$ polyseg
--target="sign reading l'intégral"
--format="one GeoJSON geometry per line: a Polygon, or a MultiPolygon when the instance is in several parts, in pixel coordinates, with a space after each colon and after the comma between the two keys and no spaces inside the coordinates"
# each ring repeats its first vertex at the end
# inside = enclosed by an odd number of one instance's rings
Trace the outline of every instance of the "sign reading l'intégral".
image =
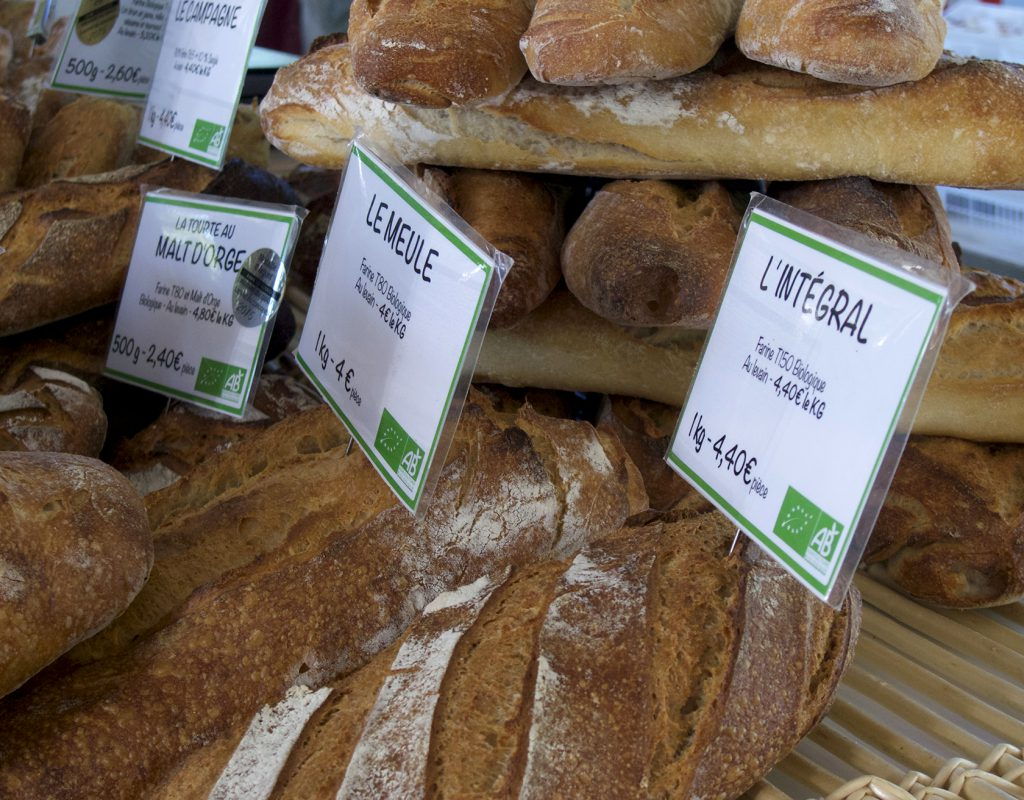
{"type": "Polygon", "coordinates": [[[850,232],[759,196],[747,211],[729,280],[667,457],[671,465],[817,596],[834,604],[842,601],[903,445],[893,434],[910,426],[903,409],[914,411],[936,351],[948,315],[964,290],[958,275],[942,283],[939,269],[919,268],[920,258],[893,250],[882,256],[850,232]]]}
{"type": "Polygon", "coordinates": [[[105,375],[236,417],[243,416],[262,363],[268,333],[281,301],[290,257],[304,212],[290,206],[237,201],[165,190],[147,192],[105,368],[105,375]]]}
{"type": "Polygon", "coordinates": [[[69,0],[53,0],[59,16],[65,10],[71,19],[51,83],[57,89],[139,102],[144,101],[149,90],[160,53],[166,6],[166,0],[82,0],[73,8],[67,8],[69,0]]]}
{"type": "Polygon", "coordinates": [[[454,221],[454,214],[444,209],[366,147],[357,143],[352,146],[296,357],[299,364],[343,422],[402,503],[414,512],[423,500],[437,453],[442,452],[445,427],[465,396],[479,346],[478,325],[487,323],[500,277],[502,255],[488,252],[454,221]]]}
{"type": "Polygon", "coordinates": [[[236,0],[232,2],[206,2],[202,0],[171,0],[162,45],[138,140],[151,147],[217,168],[223,164],[236,109],[240,96],[250,54],[267,0],[236,0]]]}

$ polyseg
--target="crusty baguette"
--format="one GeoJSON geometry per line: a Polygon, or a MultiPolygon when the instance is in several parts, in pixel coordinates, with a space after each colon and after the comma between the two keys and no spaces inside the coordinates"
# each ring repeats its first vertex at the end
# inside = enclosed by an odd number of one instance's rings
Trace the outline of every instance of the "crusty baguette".
{"type": "MultiPolygon", "coordinates": [[[[4,453],[0,453],[0,529],[4,530],[0,540],[0,697],[10,692],[74,644],[104,626],[127,606],[145,581],[153,557],[152,544],[141,498],[118,472],[94,459],[62,453],[4,453]]],[[[18,795],[5,789],[3,795],[18,795]]]]}
{"type": "Polygon", "coordinates": [[[154,795],[159,800],[210,797],[280,798],[431,797],[607,798],[617,800],[663,797],[735,798],[785,754],[829,705],[857,637],[859,599],[854,592],[839,614],[814,600],[778,568],[764,561],[744,562],[744,546],[729,554],[734,529],[718,514],[622,531],[589,546],[573,558],[537,563],[506,575],[498,573],[436,598],[401,639],[359,671],[314,693],[296,686],[284,700],[211,745],[212,757],[199,756],[183,765],[154,795]]]}
{"type": "MultiPolygon", "coordinates": [[[[584,423],[542,417],[527,409],[507,419],[472,401],[467,407],[430,507],[418,521],[397,504],[353,531],[338,524],[334,511],[314,513],[292,522],[284,546],[194,593],[157,631],[121,655],[37,684],[5,707],[0,732],[0,795],[16,794],[19,798],[133,798],[144,796],[182,759],[249,718],[265,703],[275,701],[296,679],[311,686],[357,669],[394,640],[430,600],[462,583],[552,553],[563,557],[613,529],[647,503],[639,476],[615,438],[584,423]],[[102,752],[106,768],[96,769],[96,753],[102,752]]],[[[290,505],[297,510],[316,485],[295,485],[290,505]]],[[[339,483],[318,490],[337,493],[339,483]]]]}
{"type": "Polygon", "coordinates": [[[215,172],[179,159],[168,160],[146,167],[129,167],[109,173],[53,182],[31,190],[6,195],[0,198],[0,246],[6,249],[0,256],[0,336],[22,331],[117,300],[132,251],[141,205],[141,187],[146,184],[199,192],[208,185],[215,172]]]}
{"type": "Polygon", "coordinates": [[[544,301],[561,279],[559,255],[565,233],[565,210],[566,192],[558,187],[550,186],[532,175],[483,170],[454,170],[447,183],[451,206],[494,247],[513,258],[514,264],[502,287],[495,304],[490,323],[493,328],[508,327],[515,324],[544,301]]]}
{"type": "Polygon", "coordinates": [[[18,175],[29,140],[31,126],[29,112],[26,107],[0,93],[0,193],[8,192],[15,187],[18,175]]]}
{"type": "Polygon", "coordinates": [[[930,73],[942,54],[946,28],[942,13],[942,0],[820,0],[796,3],[790,0],[745,0],[736,31],[736,43],[748,57],[757,61],[809,74],[824,80],[870,86],[886,86],[902,82],[920,80],[930,73]]]}
{"type": "Polygon", "coordinates": [[[666,79],[691,72],[708,63],[735,25],[743,0],[636,0],[627,4],[616,0],[538,0],[532,19],[520,43],[532,74],[538,81],[566,85],[616,84],[649,79],[666,79]]]}
{"type": "Polygon", "coordinates": [[[873,574],[918,600],[946,607],[971,608],[1009,604],[1024,597],[1024,447],[1017,445],[983,445],[958,439],[912,436],[907,445],[863,558],[873,574]]]}
{"type": "Polygon", "coordinates": [[[730,193],[717,181],[696,185],[674,184],[658,180],[640,181],[616,181],[604,186],[593,198],[566,237],[562,255],[562,268],[568,288],[585,307],[618,324],[637,326],[673,326],[705,329],[711,326],[725,285],[742,216],[730,193]]]}
{"type": "Polygon", "coordinates": [[[82,96],[62,108],[39,129],[34,133],[19,174],[19,186],[32,189],[57,178],[67,178],[109,172],[130,164],[139,127],[139,110],[134,106],[102,98],[82,96]]]}
{"type": "MultiPolygon", "coordinates": [[[[680,329],[629,329],[615,325],[585,309],[568,292],[555,292],[545,303],[513,329],[490,331],[485,339],[476,369],[476,381],[522,386],[636,396],[679,407],[685,398],[703,343],[703,332],[680,329]]],[[[1024,442],[1024,290],[1021,282],[968,272],[968,277],[981,283],[988,294],[972,295],[954,311],[944,343],[914,424],[914,433],[957,437],[979,441],[1024,442]]]]}
{"type": "Polygon", "coordinates": [[[77,377],[65,372],[35,365],[26,370],[17,384],[8,392],[0,394],[0,450],[73,453],[93,457],[98,457],[105,441],[107,422],[102,398],[97,390],[77,377]]]}
{"type": "Polygon", "coordinates": [[[534,0],[354,0],[350,9],[348,34],[351,44],[355,79],[364,91],[388,101],[438,108],[476,103],[501,96],[517,84],[526,71],[526,64],[517,45],[530,20],[534,0]]]}
{"type": "Polygon", "coordinates": [[[328,167],[340,166],[356,129],[390,147],[404,162],[625,177],[817,179],[857,174],[894,182],[1024,188],[1024,129],[1015,121],[1024,117],[1024,66],[985,61],[946,60],[924,80],[885,89],[868,89],[831,83],[737,59],[723,58],[715,67],[672,80],[592,89],[549,86],[528,78],[500,102],[479,107],[430,110],[390,104],[360,92],[352,77],[349,48],[343,44],[322,47],[280,71],[260,108],[264,130],[272,143],[301,162],[328,167]]]}

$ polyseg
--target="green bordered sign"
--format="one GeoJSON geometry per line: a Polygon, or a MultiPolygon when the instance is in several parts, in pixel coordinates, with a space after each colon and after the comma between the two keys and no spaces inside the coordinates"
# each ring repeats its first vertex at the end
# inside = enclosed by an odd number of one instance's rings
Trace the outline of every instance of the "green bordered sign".
{"type": "Polygon", "coordinates": [[[158,189],[145,195],[140,222],[104,374],[120,380],[237,417],[243,416],[260,368],[268,329],[281,302],[288,260],[301,219],[293,207],[241,202],[158,189]],[[267,275],[267,264],[274,266],[274,272],[267,275]]]}
{"type": "Polygon", "coordinates": [[[407,180],[363,145],[353,145],[318,272],[316,284],[296,358],[403,504],[415,513],[422,502],[451,410],[460,406],[476,358],[475,333],[490,311],[489,291],[496,268],[493,258],[407,180]]]}
{"type": "Polygon", "coordinates": [[[203,164],[218,168],[223,164],[249,58],[267,0],[237,0],[233,3],[213,3],[196,0],[175,0],[168,4],[168,18],[154,78],[143,117],[139,141],[147,146],[203,164]]]}
{"type": "Polygon", "coordinates": [[[162,33],[165,20],[165,4],[148,0],[83,0],[76,4],[61,0],[54,0],[59,14],[68,20],[61,52],[50,84],[57,89],[140,102],[146,99],[161,50],[162,33]]]}
{"type": "MultiPolygon", "coordinates": [[[[748,212],[735,254],[734,267],[667,457],[670,464],[816,595],[832,603],[841,602],[864,543],[850,551],[862,517],[873,523],[880,499],[864,514],[929,345],[947,306],[948,288],[843,242],[843,234],[824,235],[792,221],[799,213],[760,197],[748,212]]],[[[889,463],[886,487],[895,463],[889,463]]]]}

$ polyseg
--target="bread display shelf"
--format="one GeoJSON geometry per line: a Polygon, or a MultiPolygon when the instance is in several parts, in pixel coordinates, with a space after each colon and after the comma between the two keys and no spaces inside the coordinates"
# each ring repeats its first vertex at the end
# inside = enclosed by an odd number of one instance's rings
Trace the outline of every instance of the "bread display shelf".
{"type": "Polygon", "coordinates": [[[848,671],[831,712],[778,768],[745,795],[746,800],[804,800],[812,796],[831,800],[889,800],[975,798],[999,800],[1024,796],[1024,603],[972,612],[934,610],[921,606],[862,574],[856,582],[864,598],[863,625],[853,665],[848,671]]]}

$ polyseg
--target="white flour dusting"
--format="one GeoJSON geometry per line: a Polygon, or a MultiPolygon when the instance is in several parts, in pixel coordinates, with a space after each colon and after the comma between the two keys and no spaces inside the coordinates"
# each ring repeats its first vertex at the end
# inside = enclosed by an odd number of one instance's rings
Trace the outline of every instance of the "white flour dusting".
{"type": "Polygon", "coordinates": [[[209,795],[209,800],[265,800],[272,792],[280,772],[309,719],[333,691],[328,686],[314,692],[305,687],[292,687],[281,701],[274,706],[264,706],[256,715],[209,795]]]}

